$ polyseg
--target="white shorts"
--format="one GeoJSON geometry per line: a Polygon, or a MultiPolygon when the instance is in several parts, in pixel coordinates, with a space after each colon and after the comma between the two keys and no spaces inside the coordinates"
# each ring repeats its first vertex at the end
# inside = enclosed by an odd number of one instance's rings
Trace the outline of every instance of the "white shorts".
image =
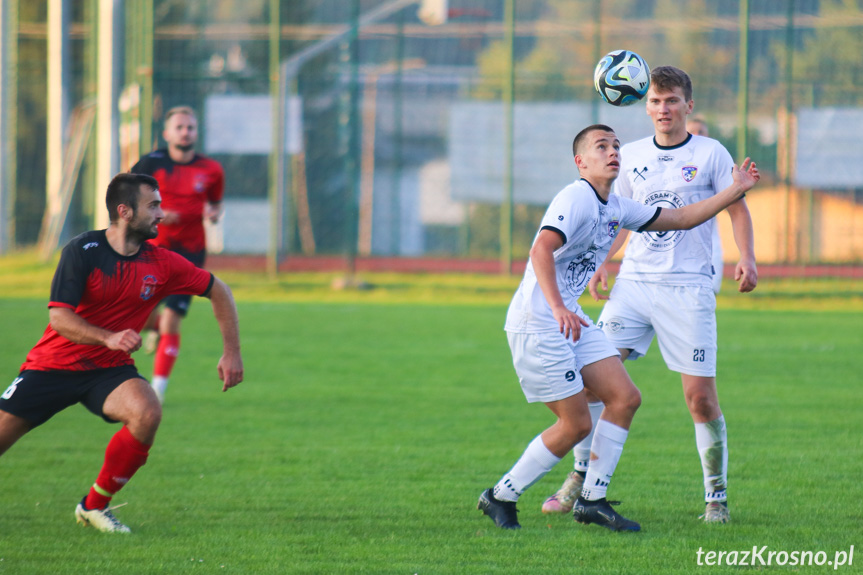
{"type": "Polygon", "coordinates": [[[655,333],[664,360],[670,370],[690,375],[712,377],[716,375],[717,334],[715,312],[716,306],[715,295],[711,287],[695,286],[673,286],[619,279],[614,286],[597,322],[615,348],[632,350],[628,358],[633,360],[646,354],[655,333]]]}
{"type": "Polygon", "coordinates": [[[529,403],[538,402],[546,403],[561,400],[579,393],[583,388],[583,382],[580,370],[585,366],[609,357],[618,356],[618,352],[596,325],[582,327],[580,339],[574,342],[558,332],[528,333],[507,332],[508,339],[516,372],[525,397],[529,403]]]}

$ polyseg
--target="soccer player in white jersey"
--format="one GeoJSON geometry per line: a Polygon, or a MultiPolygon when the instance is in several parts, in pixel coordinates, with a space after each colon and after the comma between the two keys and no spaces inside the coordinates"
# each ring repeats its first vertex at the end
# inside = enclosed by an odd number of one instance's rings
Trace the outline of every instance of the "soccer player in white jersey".
{"type": "Polygon", "coordinates": [[[593,435],[591,461],[583,491],[574,505],[574,520],[584,524],[595,523],[615,531],[639,531],[639,524],[618,514],[605,499],[608,486],[621,454],[634,413],[640,405],[640,395],[603,332],[590,321],[577,302],[599,263],[603,261],[621,228],[655,232],[689,229],[701,224],[738,199],[760,179],[757,168],[746,159],[739,169],[733,166],[733,178],[727,188],[696,203],[675,209],[641,203],[610,192],[620,170],[620,144],[611,127],[596,124],[581,131],[573,142],[574,160],[582,178],[564,188],[551,202],[532,245],[525,275],[509,307],[505,326],[516,372],[528,402],[543,402],[558,420],[530,442],[522,456],[494,487],[481,492],[477,507],[503,529],[519,529],[515,502],[525,490],[545,475],[575,444],[587,435],[592,425],[584,390],[585,386],[606,404],[593,435]]]}
{"type": "MultiPolygon", "coordinates": [[[[714,220],[687,232],[636,234],[629,243],[614,287],[608,299],[600,293],[596,284],[607,290],[607,273],[603,264],[588,287],[595,299],[607,299],[598,324],[612,343],[620,350],[622,359],[636,359],[646,353],[655,334],[668,368],[681,374],[684,397],[694,422],[696,445],[702,463],[706,508],[700,518],[709,523],[726,523],[729,519],[727,500],[728,450],[726,424],[720,408],[715,380],[717,343],[711,250],[714,220]]],[[[687,133],[686,120],[694,106],[690,76],[676,67],[664,66],[653,69],[645,108],[654,123],[655,135],[626,145],[621,151],[623,161],[615,192],[644,204],[656,206],[686,206],[731,186],[733,161],[719,141],[687,133]]],[[[744,199],[727,207],[741,259],[734,270],[740,293],[752,291],[757,283],[752,221],[744,199]]],[[[583,444],[575,447],[577,477],[588,464],[583,444]]],[[[621,248],[627,234],[621,233],[610,250],[609,259],[621,248]]],[[[566,496],[559,491],[542,506],[545,510],[566,496]]]]}

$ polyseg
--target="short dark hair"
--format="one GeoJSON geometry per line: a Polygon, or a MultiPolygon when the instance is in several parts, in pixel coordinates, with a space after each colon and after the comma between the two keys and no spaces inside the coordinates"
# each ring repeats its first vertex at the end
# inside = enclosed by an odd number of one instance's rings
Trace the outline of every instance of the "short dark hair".
{"type": "Polygon", "coordinates": [[[614,130],[609,126],[602,124],[595,124],[585,128],[578,133],[574,139],[572,144],[573,156],[578,155],[578,151],[588,134],[594,131],[602,131],[614,133],[614,130]]]}
{"type": "Polygon", "coordinates": [[[106,198],[106,204],[109,214],[110,222],[114,223],[118,221],[119,217],[118,206],[122,204],[131,208],[134,214],[137,210],[140,190],[144,184],[155,190],[159,189],[157,180],[151,176],[145,174],[125,173],[120,173],[112,179],[107,189],[106,198]]]}
{"type": "Polygon", "coordinates": [[[693,89],[691,80],[687,73],[680,69],[672,66],[661,66],[652,70],[651,75],[651,87],[658,92],[668,92],[677,87],[681,88],[686,102],[692,100],[693,89]]]}

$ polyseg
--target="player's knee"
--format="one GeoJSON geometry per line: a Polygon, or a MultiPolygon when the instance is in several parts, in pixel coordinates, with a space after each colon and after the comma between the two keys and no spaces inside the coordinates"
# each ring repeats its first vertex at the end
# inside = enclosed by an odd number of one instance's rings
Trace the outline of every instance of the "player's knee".
{"type": "Polygon", "coordinates": [[[698,416],[702,418],[709,418],[717,408],[712,394],[700,391],[697,391],[690,394],[687,398],[687,402],[690,412],[694,416],[698,416]]]}
{"type": "Polygon", "coordinates": [[[580,419],[573,423],[572,431],[570,436],[572,440],[572,445],[574,446],[586,437],[590,433],[592,426],[590,418],[586,419],[580,419]]]}
{"type": "Polygon", "coordinates": [[[154,434],[160,425],[162,417],[162,408],[160,402],[156,401],[147,404],[144,408],[139,411],[136,418],[136,427],[140,428],[143,432],[150,434],[154,434]]]}
{"type": "Polygon", "coordinates": [[[624,399],[624,403],[627,410],[634,414],[640,407],[642,402],[642,397],[640,391],[637,387],[633,386],[631,387],[633,388],[629,391],[624,399]]]}
{"type": "Polygon", "coordinates": [[[569,450],[573,447],[590,433],[591,427],[591,422],[589,418],[574,418],[572,419],[561,419],[558,424],[567,443],[570,443],[569,450]]]}
{"type": "Polygon", "coordinates": [[[642,400],[640,391],[634,384],[630,384],[624,389],[619,391],[614,398],[613,404],[607,404],[607,407],[611,407],[614,411],[627,412],[634,414],[641,405],[642,400]]]}

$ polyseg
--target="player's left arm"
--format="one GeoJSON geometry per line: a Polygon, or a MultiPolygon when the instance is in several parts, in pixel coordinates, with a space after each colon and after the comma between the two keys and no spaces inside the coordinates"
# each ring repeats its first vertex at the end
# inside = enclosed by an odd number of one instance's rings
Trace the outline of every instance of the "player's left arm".
{"type": "Polygon", "coordinates": [[[625,229],[621,229],[613,242],[605,259],[588,282],[588,291],[595,301],[609,300],[608,274],[607,265],[623,246],[629,235],[629,230],[625,229]]]}
{"type": "Polygon", "coordinates": [[[209,220],[212,223],[217,223],[221,217],[223,209],[223,205],[221,201],[217,202],[207,202],[205,205],[205,219],[209,220]]]}
{"type": "Polygon", "coordinates": [[[688,230],[707,221],[721,211],[741,199],[745,193],[753,187],[760,180],[760,174],[754,162],[750,163],[750,158],[746,158],[739,168],[735,165],[732,169],[732,183],[722,191],[701,201],[678,208],[663,209],[657,218],[643,229],[650,231],[679,230],[688,230]]]}
{"type": "Polygon", "coordinates": [[[728,206],[727,211],[731,220],[734,238],[740,254],[740,258],[735,269],[735,280],[739,282],[738,290],[742,293],[751,292],[756,288],[758,278],[754,246],[754,230],[750,212],[744,198],[728,206]]]}
{"type": "Polygon", "coordinates": [[[225,177],[223,167],[219,164],[213,161],[213,179],[207,191],[207,202],[205,205],[205,218],[215,224],[221,217],[223,208],[224,187],[225,177]]]}
{"type": "Polygon", "coordinates": [[[235,386],[243,380],[244,371],[240,348],[239,325],[238,315],[235,302],[230,287],[213,275],[213,283],[209,291],[204,297],[208,297],[211,301],[215,318],[219,326],[223,341],[223,354],[220,359],[217,366],[219,377],[223,382],[223,391],[235,386]]]}

